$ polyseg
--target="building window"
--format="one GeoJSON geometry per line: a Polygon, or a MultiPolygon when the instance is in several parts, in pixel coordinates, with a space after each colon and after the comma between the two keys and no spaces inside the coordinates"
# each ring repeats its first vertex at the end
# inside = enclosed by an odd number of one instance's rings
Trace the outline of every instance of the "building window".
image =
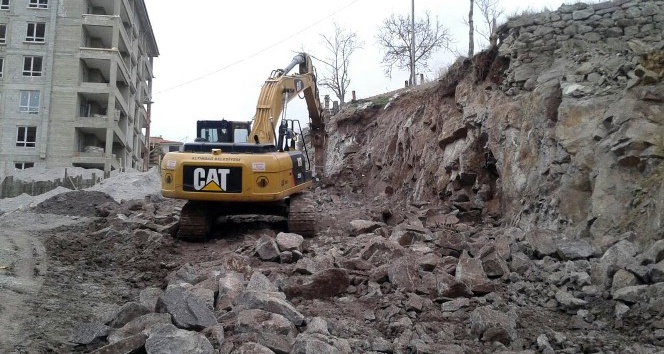
{"type": "Polygon", "coordinates": [[[42,76],[42,57],[36,56],[24,56],[24,61],[23,76],[42,76]]]}
{"type": "Polygon", "coordinates": [[[39,111],[40,95],[40,91],[20,91],[20,103],[19,112],[24,113],[37,114],[39,111]]]}
{"type": "Polygon", "coordinates": [[[3,76],[4,62],[4,58],[0,57],[0,78],[4,77],[3,76]]]}
{"type": "Polygon", "coordinates": [[[44,42],[45,34],[45,29],[46,23],[28,23],[27,28],[26,38],[26,42],[44,42]]]}
{"type": "Polygon", "coordinates": [[[34,162],[15,162],[14,165],[16,170],[23,170],[25,169],[34,167],[34,162]]]}
{"type": "Polygon", "coordinates": [[[10,8],[10,0],[0,0],[0,10],[9,10],[10,8]]]}
{"type": "Polygon", "coordinates": [[[34,8],[43,9],[47,9],[48,7],[48,0],[30,0],[28,6],[28,8],[34,8]]]}
{"type": "Polygon", "coordinates": [[[5,24],[0,24],[0,44],[6,44],[6,29],[7,25],[5,24]]]}
{"type": "Polygon", "coordinates": [[[17,129],[17,134],[16,147],[36,147],[36,135],[37,127],[19,126],[17,129]]]}

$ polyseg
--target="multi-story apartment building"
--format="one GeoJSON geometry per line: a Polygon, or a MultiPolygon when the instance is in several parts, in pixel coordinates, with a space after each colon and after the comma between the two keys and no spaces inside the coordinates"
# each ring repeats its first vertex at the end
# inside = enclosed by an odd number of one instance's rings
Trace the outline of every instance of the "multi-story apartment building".
{"type": "Polygon", "coordinates": [[[15,168],[19,169],[37,166],[52,167],[74,166],[101,169],[107,172],[129,168],[145,170],[149,160],[150,109],[153,72],[153,60],[159,53],[146,8],[143,0],[0,0],[0,176],[15,168]]]}

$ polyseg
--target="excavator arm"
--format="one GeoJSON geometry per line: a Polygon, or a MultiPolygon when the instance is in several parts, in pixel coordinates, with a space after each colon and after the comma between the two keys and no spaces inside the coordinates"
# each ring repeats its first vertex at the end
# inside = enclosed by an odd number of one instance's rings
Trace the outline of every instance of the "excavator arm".
{"type": "Polygon", "coordinates": [[[323,111],[320,101],[313,64],[310,56],[305,53],[298,53],[286,68],[273,70],[270,76],[265,82],[260,93],[252,126],[249,136],[249,142],[276,145],[276,132],[277,123],[284,109],[292,99],[302,94],[306,100],[314,146],[316,152],[314,157],[316,169],[322,172],[322,165],[324,142],[324,124],[323,111]],[[287,74],[298,64],[299,73],[290,75],[287,74]]]}

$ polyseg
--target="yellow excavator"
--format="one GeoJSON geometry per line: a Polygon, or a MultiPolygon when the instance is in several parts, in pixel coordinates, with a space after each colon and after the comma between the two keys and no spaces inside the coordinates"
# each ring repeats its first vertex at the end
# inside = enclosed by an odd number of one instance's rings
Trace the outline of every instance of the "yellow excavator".
{"type": "Polygon", "coordinates": [[[182,152],[169,152],[163,158],[161,164],[161,192],[164,197],[188,200],[181,210],[178,237],[191,240],[205,240],[217,217],[248,214],[285,216],[288,221],[288,231],[311,237],[316,233],[316,217],[311,199],[303,195],[313,182],[313,171],[322,172],[325,141],[324,118],[319,96],[315,73],[311,58],[307,53],[298,53],[286,68],[273,70],[261,89],[254,118],[251,122],[215,121],[197,121],[197,140],[185,144],[182,152]],[[286,106],[295,96],[306,99],[309,120],[311,141],[315,151],[314,164],[310,159],[299,121],[285,118],[286,106]],[[288,74],[296,65],[300,73],[288,74]]]}

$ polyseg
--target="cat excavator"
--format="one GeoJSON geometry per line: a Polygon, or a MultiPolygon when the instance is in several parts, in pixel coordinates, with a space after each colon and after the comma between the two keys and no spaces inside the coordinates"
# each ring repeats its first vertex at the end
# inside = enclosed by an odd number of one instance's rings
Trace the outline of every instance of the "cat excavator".
{"type": "Polygon", "coordinates": [[[322,172],[325,141],[324,111],[321,107],[315,72],[311,58],[307,53],[298,53],[286,68],[273,70],[261,89],[254,118],[251,122],[216,121],[210,120],[197,122],[197,137],[193,143],[186,143],[182,152],[169,152],[163,158],[161,164],[161,192],[164,197],[188,200],[181,210],[178,237],[190,240],[207,240],[212,225],[219,217],[249,214],[282,216],[287,218],[288,231],[311,237],[316,233],[316,217],[312,201],[306,195],[313,182],[315,172],[322,172]],[[285,115],[287,104],[296,97],[304,98],[307,104],[311,140],[315,153],[312,164],[307,146],[303,143],[302,130],[298,120],[287,119],[285,115]],[[289,75],[294,66],[298,66],[299,72],[289,75]]]}

